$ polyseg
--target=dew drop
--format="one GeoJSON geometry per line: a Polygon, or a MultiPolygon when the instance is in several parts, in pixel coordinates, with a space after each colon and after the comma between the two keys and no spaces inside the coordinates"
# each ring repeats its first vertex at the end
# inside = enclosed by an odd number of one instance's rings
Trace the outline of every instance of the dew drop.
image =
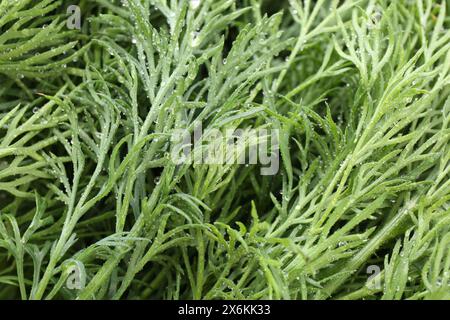
{"type": "Polygon", "coordinates": [[[200,43],[199,32],[192,32],[191,35],[191,45],[192,47],[196,47],[200,45],[200,43]]]}
{"type": "Polygon", "coordinates": [[[341,247],[347,244],[347,242],[346,241],[342,241],[338,243],[338,247],[341,247]]]}
{"type": "Polygon", "coordinates": [[[200,5],[201,4],[201,0],[190,0],[190,6],[192,10],[196,10],[200,5]]]}

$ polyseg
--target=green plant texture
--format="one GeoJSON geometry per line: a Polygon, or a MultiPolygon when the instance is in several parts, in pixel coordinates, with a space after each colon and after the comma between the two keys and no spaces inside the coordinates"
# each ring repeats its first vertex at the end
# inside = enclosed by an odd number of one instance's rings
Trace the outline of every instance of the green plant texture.
{"type": "MultiPolygon", "coordinates": [[[[0,299],[252,299],[388,299],[450,299],[450,2],[426,0],[121,0],[41,0],[1,0],[0,5],[0,299]],[[197,122],[205,130],[267,129],[279,132],[279,171],[273,175],[261,175],[261,164],[174,163],[171,159],[171,138],[180,128],[192,133],[197,122]],[[68,28],[73,14],[66,9],[73,4],[80,9],[81,28],[68,28]]],[[[244,141],[243,152],[260,141],[244,141]]]]}

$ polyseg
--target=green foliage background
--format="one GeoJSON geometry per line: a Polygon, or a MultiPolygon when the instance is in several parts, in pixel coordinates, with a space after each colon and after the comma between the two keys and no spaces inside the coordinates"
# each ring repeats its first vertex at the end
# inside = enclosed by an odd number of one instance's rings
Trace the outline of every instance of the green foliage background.
{"type": "Polygon", "coordinates": [[[447,1],[413,0],[310,1],[233,0],[81,0],[77,3],[58,0],[1,0],[0,9],[0,299],[450,299],[450,5],[447,1]],[[169,159],[171,133],[180,128],[193,128],[194,121],[201,121],[206,129],[266,128],[280,130],[281,169],[277,176],[261,176],[259,166],[190,164],[175,166],[169,159]],[[67,29],[67,6],[74,4],[81,6],[82,30],[67,29]],[[86,284],[75,291],[67,287],[77,269],[86,284]],[[372,278],[372,271],[378,267],[381,272],[372,278]]]}

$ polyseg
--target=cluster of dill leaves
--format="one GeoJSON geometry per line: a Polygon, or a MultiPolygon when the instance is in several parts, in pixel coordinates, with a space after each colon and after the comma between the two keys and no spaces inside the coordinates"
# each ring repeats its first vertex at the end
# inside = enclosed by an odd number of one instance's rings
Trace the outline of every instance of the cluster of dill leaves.
{"type": "Polygon", "coordinates": [[[1,0],[0,9],[0,299],[450,299],[450,6],[448,1],[416,0],[283,0],[78,0],[1,0]],[[169,160],[171,135],[179,128],[191,128],[197,120],[205,129],[265,128],[279,131],[280,172],[271,176],[261,176],[259,165],[173,163],[169,160]],[[78,5],[82,28],[68,28],[68,6],[78,5]]]}

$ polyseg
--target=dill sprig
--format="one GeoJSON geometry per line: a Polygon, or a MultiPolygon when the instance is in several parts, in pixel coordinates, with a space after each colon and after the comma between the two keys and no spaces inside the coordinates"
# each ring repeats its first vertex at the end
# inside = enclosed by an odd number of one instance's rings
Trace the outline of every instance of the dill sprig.
{"type": "MultiPolygon", "coordinates": [[[[358,1],[171,0],[80,1],[83,25],[80,30],[67,30],[67,1],[2,1],[0,3],[0,299],[450,299],[450,35],[449,2],[425,0],[409,1],[362,0],[358,1]],[[218,130],[270,130],[279,132],[280,171],[273,175],[261,175],[261,165],[232,163],[214,164],[194,161],[177,164],[171,158],[173,137],[182,129],[192,136],[200,122],[205,135],[218,130]]],[[[263,141],[247,139],[237,151],[243,153],[263,141]]]]}

